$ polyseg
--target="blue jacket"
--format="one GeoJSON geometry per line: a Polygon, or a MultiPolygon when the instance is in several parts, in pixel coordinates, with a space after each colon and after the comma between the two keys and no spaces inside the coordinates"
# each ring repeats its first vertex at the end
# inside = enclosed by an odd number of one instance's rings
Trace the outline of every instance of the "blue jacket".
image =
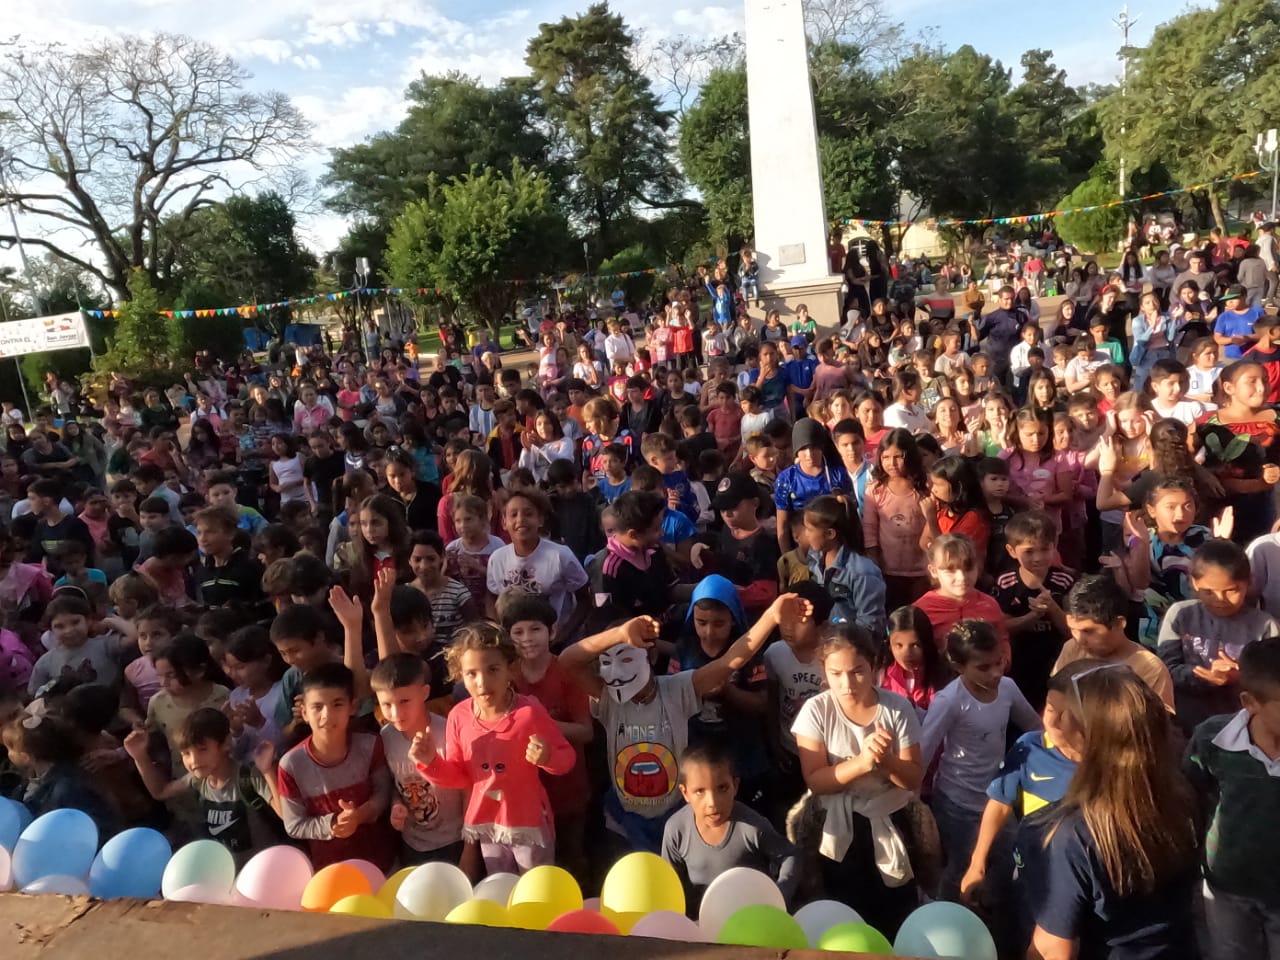
{"type": "Polygon", "coordinates": [[[728,607],[733,616],[735,627],[739,633],[744,633],[749,626],[736,586],[724,576],[713,574],[701,580],[692,594],[686,620],[691,622],[694,607],[699,600],[714,600],[728,607]]]}
{"type": "Polygon", "coordinates": [[[824,587],[835,601],[832,612],[832,621],[856,623],[866,628],[878,640],[885,635],[887,625],[885,583],[881,570],[867,557],[845,548],[841,548],[834,565],[824,570],[822,556],[814,551],[808,551],[808,565],[812,578],[824,587]]]}

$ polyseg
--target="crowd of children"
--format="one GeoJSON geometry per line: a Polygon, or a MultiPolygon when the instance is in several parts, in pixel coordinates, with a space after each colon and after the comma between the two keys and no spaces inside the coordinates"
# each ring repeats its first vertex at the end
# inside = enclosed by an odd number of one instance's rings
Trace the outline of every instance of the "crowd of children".
{"type": "Polygon", "coordinates": [[[1164,877],[1113,870],[1113,855],[1144,838],[1073,826],[1074,852],[1060,854],[1054,818],[1085,807],[1076,769],[1096,771],[1082,678],[1110,667],[1132,677],[1186,751],[1186,783],[1199,799],[1207,919],[1215,956],[1280,956],[1280,820],[1280,533],[1272,533],[1280,468],[1280,322],[1247,303],[1226,259],[1206,283],[1196,269],[1166,304],[1152,293],[1130,318],[1118,285],[1048,315],[1011,285],[968,324],[938,323],[880,298],[823,332],[801,307],[790,326],[774,311],[758,327],[752,290],[722,264],[688,287],[673,288],[645,326],[633,310],[594,323],[572,313],[544,323],[538,363],[513,371],[485,338],[464,358],[452,341],[433,368],[412,349],[301,353],[293,370],[204,360],[186,384],[138,399],[117,379],[90,428],[41,410],[30,435],[11,417],[0,478],[12,515],[0,540],[0,719],[7,758],[0,787],[36,812],[75,805],[110,833],[138,823],[226,844],[238,860],[279,841],[303,845],[316,867],[358,856],[384,869],[438,859],[461,865],[472,877],[559,862],[591,889],[623,851],[658,852],[675,866],[695,911],[703,889],[730,866],[768,871],[788,900],[842,899],[888,936],[924,898],[960,899],[983,912],[1007,955],[1053,958],[1055,936],[1093,957],[1194,956],[1195,943],[1174,942],[1191,901],[1149,902],[1164,877]],[[62,440],[99,426],[106,455],[96,469],[62,440]],[[1093,887],[1070,856],[1093,857],[1093,887]]]}

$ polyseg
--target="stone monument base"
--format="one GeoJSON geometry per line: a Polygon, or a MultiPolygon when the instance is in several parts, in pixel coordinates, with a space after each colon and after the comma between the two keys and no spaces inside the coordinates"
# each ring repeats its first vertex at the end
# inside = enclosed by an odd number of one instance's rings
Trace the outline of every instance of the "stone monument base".
{"type": "Polygon", "coordinates": [[[806,304],[810,315],[823,333],[833,332],[843,324],[845,318],[841,315],[843,279],[839,276],[831,276],[823,279],[793,283],[776,283],[760,290],[761,308],[755,308],[753,302],[747,305],[754,310],[763,310],[764,314],[773,309],[779,310],[785,324],[789,326],[794,318],[796,306],[806,304]]]}

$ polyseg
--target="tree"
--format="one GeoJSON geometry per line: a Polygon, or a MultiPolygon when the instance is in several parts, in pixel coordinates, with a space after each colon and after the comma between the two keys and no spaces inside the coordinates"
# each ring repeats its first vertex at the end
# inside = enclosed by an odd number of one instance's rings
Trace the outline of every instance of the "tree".
{"type": "Polygon", "coordinates": [[[161,314],[159,298],[146,271],[138,268],[129,275],[127,296],[118,313],[114,336],[110,338],[109,351],[95,360],[95,368],[102,373],[119,371],[130,377],[166,369],[184,355],[185,337],[181,321],[161,314]]]}
{"type": "Polygon", "coordinates": [[[753,236],[753,201],[747,115],[747,81],[745,65],[731,68],[714,70],[702,86],[697,100],[686,113],[679,127],[679,156],[686,175],[702,194],[712,236],[731,244],[733,239],[753,236]]]}
{"type": "Polygon", "coordinates": [[[166,287],[174,261],[172,224],[185,224],[219,192],[238,188],[237,177],[292,177],[291,163],[305,146],[310,125],[283,94],[247,92],[248,73],[211,45],[183,37],[160,34],[148,37],[127,36],[103,40],[70,54],[59,46],[40,49],[16,48],[0,60],[0,140],[11,157],[9,198],[48,235],[23,237],[28,245],[41,246],[96,277],[120,299],[127,299],[132,273],[143,269],[153,287],[166,287]],[[83,255],[51,238],[51,230],[67,229],[92,243],[94,254],[83,255]]]}
{"type": "Polygon", "coordinates": [[[660,107],[648,81],[633,64],[634,42],[621,17],[610,13],[607,3],[595,3],[582,15],[542,25],[527,47],[526,59],[552,131],[556,155],[570,170],[568,202],[577,219],[598,231],[600,244],[606,255],[616,250],[615,223],[641,205],[656,208],[696,205],[696,201],[680,198],[681,180],[667,153],[667,134],[673,116],[660,107]]]}
{"type": "Polygon", "coordinates": [[[541,105],[528,78],[506,80],[494,87],[484,86],[475,79],[455,72],[442,76],[422,75],[407,88],[408,113],[394,130],[374,136],[362,144],[333,150],[329,169],[321,184],[336,190],[326,203],[335,211],[389,224],[408,202],[426,197],[432,176],[441,181],[465,175],[473,168],[510,171],[515,162],[548,169],[548,144],[541,120],[541,105]]]}
{"type": "MultiPolygon", "coordinates": [[[[1280,5],[1271,0],[1221,0],[1215,8],[1191,10],[1156,28],[1148,47],[1133,52],[1126,93],[1115,92],[1100,104],[1110,158],[1124,158],[1134,170],[1160,161],[1183,187],[1255,169],[1257,160],[1252,147],[1257,133],[1273,126],[1280,113],[1280,5]]],[[[1225,227],[1221,201],[1225,189],[1218,187],[1208,191],[1212,214],[1220,230],[1225,227]]]]}
{"type": "Polygon", "coordinates": [[[714,71],[728,69],[743,64],[743,37],[738,32],[702,41],[686,35],[676,35],[659,39],[642,59],[640,72],[653,76],[657,83],[657,92],[661,100],[672,104],[674,117],[682,121],[687,109],[696,97],[699,89],[714,71]]]}
{"type": "Polygon", "coordinates": [[[897,62],[903,39],[903,25],[891,19],[882,0],[805,0],[803,6],[806,31],[815,45],[832,44],[845,44],[863,50],[867,59],[881,66],[886,66],[897,62]]]}
{"type": "Polygon", "coordinates": [[[550,185],[545,177],[516,163],[509,176],[495,170],[475,171],[450,183],[431,188],[427,198],[410,203],[393,224],[387,248],[387,265],[393,285],[410,289],[439,289],[450,302],[465,306],[497,333],[503,314],[509,312],[518,290],[513,278],[529,282],[551,266],[550,259],[561,244],[565,225],[552,205],[550,185]]]}
{"type": "Polygon", "coordinates": [[[1052,63],[1052,50],[1032,49],[1022,55],[1023,80],[1010,94],[1007,103],[1016,123],[1018,137],[1028,154],[1027,199],[1033,206],[1056,198],[1071,185],[1086,177],[1102,156],[1103,141],[1094,116],[1089,113],[1083,93],[1068,83],[1066,72],[1052,63]]]}
{"type": "MultiPolygon", "coordinates": [[[[1058,218],[1053,222],[1063,240],[1086,251],[1097,253],[1113,249],[1118,241],[1124,236],[1127,214],[1123,205],[1073,214],[1058,218]]],[[[1057,207],[1063,209],[1104,204],[1117,199],[1115,187],[1117,172],[1109,163],[1102,162],[1096,166],[1090,177],[1061,199],[1057,207]]]]}

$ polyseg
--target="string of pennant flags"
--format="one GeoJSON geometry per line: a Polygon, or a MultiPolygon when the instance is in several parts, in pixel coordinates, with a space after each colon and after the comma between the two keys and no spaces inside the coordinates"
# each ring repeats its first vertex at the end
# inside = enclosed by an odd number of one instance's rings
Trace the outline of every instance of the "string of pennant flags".
{"type": "MultiPolygon", "coordinates": [[[[1180,188],[1115,200],[1104,203],[1013,216],[963,219],[939,218],[884,220],[852,217],[839,219],[836,224],[875,228],[923,225],[931,227],[993,225],[1015,225],[1064,216],[1113,208],[1206,189],[1224,183],[1237,182],[1256,177],[1262,172],[1255,170],[1180,188]]],[[[426,295],[443,295],[439,288],[362,287],[355,289],[291,298],[269,303],[242,304],[237,306],[187,310],[165,310],[159,312],[164,317],[185,319],[239,316],[246,319],[275,310],[340,301],[355,297],[426,295]]],[[[567,289],[577,287],[584,282],[627,279],[656,275],[700,265],[700,263],[646,268],[639,270],[600,274],[577,273],[554,277],[541,277],[530,280],[514,279],[503,281],[512,285],[558,284],[567,289]]],[[[116,319],[119,310],[85,310],[85,314],[97,318],[116,319]]],[[[716,263],[717,257],[710,257],[704,263],[716,263]]]]}
{"type": "Polygon", "coordinates": [[[1205,189],[1222,183],[1237,182],[1258,176],[1262,172],[1255,170],[1181,188],[1115,200],[1104,203],[1014,216],[962,219],[936,218],[931,217],[916,221],[907,219],[893,220],[882,220],[859,218],[846,218],[839,220],[840,224],[876,228],[906,226],[917,224],[934,227],[950,226],[1001,225],[1014,225],[1063,216],[1112,208],[1205,189]]]}

